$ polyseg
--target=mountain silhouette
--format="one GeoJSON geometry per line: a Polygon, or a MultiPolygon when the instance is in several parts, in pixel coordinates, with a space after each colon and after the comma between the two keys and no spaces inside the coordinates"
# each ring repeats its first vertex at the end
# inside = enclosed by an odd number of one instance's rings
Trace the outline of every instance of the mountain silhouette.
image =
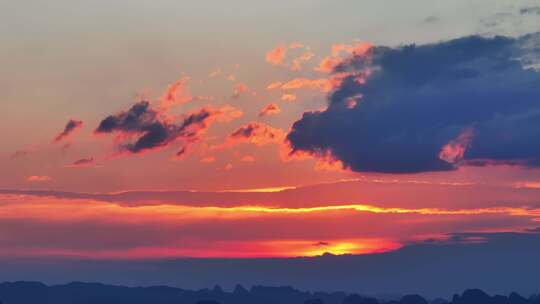
{"type": "Polygon", "coordinates": [[[213,289],[190,290],[165,286],[141,287],[129,287],[92,283],[74,282],[62,285],[53,285],[49,286],[42,283],[20,281],[0,283],[0,304],[135,304],[252,304],[256,303],[267,304],[426,304],[540,304],[540,296],[536,295],[526,298],[516,293],[512,293],[508,296],[499,295],[491,296],[479,289],[472,289],[466,290],[460,295],[456,294],[450,301],[439,298],[430,301],[419,295],[407,295],[393,299],[379,299],[356,294],[348,294],[340,292],[311,292],[301,291],[289,286],[276,287],[256,286],[247,289],[240,285],[236,286],[232,292],[228,292],[216,285],[213,289]]]}

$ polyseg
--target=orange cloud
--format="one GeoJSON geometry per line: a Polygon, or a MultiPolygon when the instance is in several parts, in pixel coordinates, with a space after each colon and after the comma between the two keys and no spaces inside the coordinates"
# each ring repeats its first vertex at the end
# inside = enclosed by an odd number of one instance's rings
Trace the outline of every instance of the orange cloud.
{"type": "Polygon", "coordinates": [[[514,187],[519,188],[525,188],[536,189],[540,189],[540,182],[538,181],[521,181],[523,182],[518,182],[514,184],[514,187]]]}
{"type": "Polygon", "coordinates": [[[315,55],[315,54],[308,50],[307,50],[299,56],[293,59],[290,69],[293,71],[297,71],[301,70],[302,66],[303,63],[311,60],[315,55]]]}
{"type": "Polygon", "coordinates": [[[216,69],[211,71],[209,75],[209,77],[213,78],[218,76],[221,75],[222,72],[220,68],[216,68],[216,69]]]}
{"type": "Polygon", "coordinates": [[[281,96],[281,100],[286,101],[287,101],[291,102],[296,100],[297,98],[296,94],[284,94],[281,96]]]}
{"type": "Polygon", "coordinates": [[[200,161],[202,163],[213,163],[215,161],[215,157],[211,156],[206,156],[208,157],[201,158],[200,161]]]}
{"type": "Polygon", "coordinates": [[[281,81],[275,81],[271,83],[267,86],[268,91],[269,90],[279,88],[281,87],[282,83],[281,81]]]}
{"type": "Polygon", "coordinates": [[[334,68],[340,64],[343,60],[342,58],[334,57],[326,57],[321,60],[321,61],[318,66],[314,68],[314,70],[319,72],[328,73],[332,72],[334,68]]]}
{"type": "Polygon", "coordinates": [[[332,45],[331,50],[331,55],[326,57],[322,59],[318,66],[313,69],[316,71],[325,73],[329,73],[333,71],[335,67],[342,63],[345,59],[347,57],[351,55],[356,56],[365,56],[369,50],[374,46],[368,43],[358,43],[349,45],[350,44],[338,44],[332,45]]]}
{"type": "Polygon", "coordinates": [[[267,62],[273,65],[280,66],[288,66],[290,70],[294,71],[298,71],[302,68],[302,64],[312,59],[315,55],[310,49],[309,47],[301,43],[294,42],[287,45],[282,43],[271,50],[267,52],[265,58],[267,62]],[[301,53],[292,59],[290,64],[285,62],[288,50],[295,50],[298,49],[303,49],[302,53],[301,53]]]}
{"type": "Polygon", "coordinates": [[[165,92],[159,99],[159,109],[161,113],[168,117],[172,117],[170,111],[172,107],[184,104],[194,99],[190,92],[188,85],[189,77],[183,77],[176,81],[172,84],[168,86],[165,92]]]}
{"type": "Polygon", "coordinates": [[[51,180],[52,179],[50,176],[42,175],[31,175],[33,176],[28,176],[26,179],[27,182],[47,182],[51,180]]]}
{"type": "Polygon", "coordinates": [[[252,156],[250,155],[246,155],[242,157],[241,160],[241,161],[246,162],[254,162],[255,160],[256,159],[252,156]]]}
{"type": "Polygon", "coordinates": [[[277,46],[271,50],[267,52],[265,57],[267,62],[273,65],[279,65],[283,64],[287,50],[287,46],[282,44],[277,46]]]}
{"type": "Polygon", "coordinates": [[[304,89],[321,90],[319,91],[327,92],[331,91],[334,87],[333,83],[327,79],[315,79],[299,78],[295,78],[281,85],[281,89],[285,90],[304,89]]]}
{"type": "Polygon", "coordinates": [[[276,89],[287,90],[297,90],[302,89],[315,90],[323,92],[329,92],[339,86],[345,78],[349,77],[354,76],[355,81],[359,83],[364,83],[366,78],[369,76],[370,71],[368,70],[361,73],[354,74],[346,72],[338,73],[333,74],[331,77],[327,78],[312,79],[299,77],[290,80],[286,82],[277,81],[270,83],[267,87],[268,90],[276,89]]]}
{"type": "Polygon", "coordinates": [[[249,91],[249,87],[246,84],[242,83],[238,83],[234,86],[233,90],[233,94],[232,97],[235,98],[239,98],[242,93],[249,91]]]}
{"type": "Polygon", "coordinates": [[[274,103],[271,103],[267,105],[258,113],[259,117],[262,117],[277,114],[281,112],[281,110],[278,105],[274,103]]]}
{"type": "Polygon", "coordinates": [[[331,153],[327,151],[322,152],[315,154],[299,151],[291,151],[291,148],[287,142],[281,147],[280,155],[283,161],[302,160],[315,159],[315,170],[320,171],[339,171],[346,172],[347,170],[343,163],[343,162],[332,157],[331,153]]]}

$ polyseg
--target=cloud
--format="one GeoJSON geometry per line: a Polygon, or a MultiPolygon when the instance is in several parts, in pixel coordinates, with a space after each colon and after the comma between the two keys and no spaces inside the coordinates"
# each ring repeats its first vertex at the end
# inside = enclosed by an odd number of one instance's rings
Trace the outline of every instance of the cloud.
{"type": "MultiPolygon", "coordinates": [[[[65,281],[128,282],[132,285],[143,286],[162,285],[172,281],[183,288],[200,289],[217,284],[232,291],[237,283],[248,286],[254,283],[270,286],[292,286],[306,290],[341,290],[346,293],[375,294],[388,294],[389,289],[396,294],[406,295],[417,292],[432,299],[439,297],[451,299],[455,293],[473,286],[490,292],[509,296],[481,297],[491,303],[527,303],[511,291],[525,295],[534,295],[538,293],[537,275],[540,270],[537,253],[540,248],[540,235],[536,232],[507,233],[503,232],[481,233],[448,235],[454,242],[441,242],[437,241],[409,244],[393,252],[370,254],[281,259],[172,259],[156,260],[164,254],[178,253],[172,248],[165,250],[131,250],[130,254],[155,253],[149,259],[116,261],[112,260],[98,260],[56,259],[54,263],[44,263],[42,259],[24,259],[18,262],[6,263],[2,270],[2,280],[11,280],[15,277],[24,277],[30,275],[37,280],[48,281],[52,274],[65,281]],[[475,244],[463,244],[458,240],[462,238],[485,238],[487,242],[475,244]],[[178,276],[177,273],[189,273],[189,276],[178,276]],[[475,269],[464,275],[464,270],[475,269]]],[[[261,249],[260,245],[272,245],[265,248],[275,248],[280,245],[284,248],[318,249],[312,246],[319,240],[295,242],[291,241],[260,243],[252,242],[250,246],[240,242],[229,242],[227,247],[215,248],[220,242],[194,242],[188,243],[197,249],[209,245],[215,249],[214,253],[250,252],[261,249]]],[[[294,295],[294,303],[302,303],[303,299],[321,298],[325,293],[315,294],[282,287],[268,287],[254,286],[251,294],[277,294],[294,295]]],[[[456,296],[453,303],[480,303],[470,296],[481,294],[477,291],[469,291],[456,296]]],[[[66,236],[59,228],[42,232],[42,240],[51,239],[50,235],[66,236]]],[[[337,240],[330,242],[330,249],[350,244],[337,240]]],[[[411,303],[415,296],[405,296],[399,304],[411,303]]],[[[166,236],[173,235],[157,228],[156,236],[160,231],[166,241],[166,236]]],[[[324,303],[341,303],[341,299],[329,301],[325,296],[324,303]]],[[[112,243],[116,234],[103,240],[112,243]]],[[[343,299],[344,293],[335,293],[335,297],[343,299]]],[[[376,240],[372,239],[365,242],[372,245],[376,240]]],[[[36,284],[38,289],[44,289],[43,285],[36,284]]],[[[359,299],[359,303],[372,303],[359,299]]],[[[22,282],[10,286],[22,286],[22,282]]],[[[61,290],[61,286],[49,288],[61,290]]],[[[183,246],[184,253],[190,249],[183,246]]],[[[144,227],[135,227],[137,232],[144,227]]],[[[357,295],[347,299],[358,299],[357,295]]],[[[317,302],[309,300],[305,304],[317,302]]],[[[188,304],[196,301],[183,301],[188,304]]],[[[37,251],[29,251],[30,255],[37,251]]]]}
{"type": "Polygon", "coordinates": [[[12,159],[16,159],[21,158],[26,156],[31,152],[27,150],[17,150],[12,154],[10,158],[12,159]]]}
{"type": "Polygon", "coordinates": [[[255,158],[251,155],[244,155],[240,160],[243,162],[254,162],[255,160],[255,158]]]}
{"type": "Polygon", "coordinates": [[[269,90],[276,89],[276,88],[280,88],[282,86],[282,82],[280,81],[275,81],[271,83],[267,86],[268,91],[269,90]]]}
{"type": "MultiPolygon", "coordinates": [[[[270,83],[267,87],[268,90],[280,89],[284,91],[300,90],[302,89],[319,91],[322,92],[327,93],[340,86],[344,78],[350,74],[348,73],[337,73],[327,78],[319,78],[313,79],[301,77],[294,78],[288,81],[284,82],[277,81],[270,83]]],[[[364,78],[362,74],[358,74],[358,81],[363,81],[364,78]]]]}
{"type": "Polygon", "coordinates": [[[184,104],[194,99],[188,87],[189,77],[183,77],[176,81],[172,84],[168,86],[164,94],[159,99],[161,111],[168,113],[172,107],[184,104]]]}
{"type": "Polygon", "coordinates": [[[248,124],[239,128],[229,135],[227,141],[230,143],[239,143],[244,142],[251,143],[257,145],[265,145],[273,143],[279,143],[283,141],[285,137],[285,133],[281,130],[272,127],[263,123],[256,122],[252,122],[248,124]]]}
{"type": "Polygon", "coordinates": [[[345,167],[354,171],[406,173],[452,170],[463,164],[477,160],[488,160],[495,164],[520,162],[529,167],[540,167],[540,143],[533,139],[540,138],[540,71],[525,67],[532,53],[539,53],[539,33],[516,38],[500,37],[487,38],[474,36],[426,45],[411,45],[394,48],[384,47],[373,47],[364,54],[354,54],[333,68],[334,72],[345,75],[340,85],[330,94],[327,110],[307,112],[293,126],[287,138],[292,148],[292,154],[306,152],[315,156],[331,154],[333,158],[342,161],[345,167]],[[351,107],[350,98],[356,98],[356,104],[351,107]]]}
{"type": "Polygon", "coordinates": [[[69,167],[86,167],[90,166],[94,164],[94,158],[92,157],[88,157],[90,158],[82,158],[75,161],[68,166],[69,167]]]}
{"type": "Polygon", "coordinates": [[[455,139],[452,139],[449,143],[442,147],[439,154],[439,158],[449,163],[455,163],[463,159],[466,150],[469,148],[474,135],[473,128],[467,128],[461,132],[455,139]]]}
{"type": "MultiPolygon", "coordinates": [[[[141,101],[133,105],[128,111],[122,111],[114,115],[104,118],[94,132],[98,134],[103,133],[118,133],[121,137],[116,139],[121,142],[118,147],[120,151],[132,153],[140,153],[145,151],[164,147],[178,140],[183,141],[184,145],[187,145],[198,140],[200,136],[209,126],[214,121],[228,121],[237,118],[242,115],[240,111],[229,106],[218,108],[206,107],[185,115],[180,122],[176,123],[164,119],[160,119],[159,112],[151,108],[149,102],[145,101],[141,101]]],[[[185,146],[179,151],[185,152],[185,146]]]]}
{"type": "Polygon", "coordinates": [[[236,98],[238,98],[245,92],[249,91],[249,87],[246,84],[242,83],[238,83],[234,86],[233,91],[232,98],[238,99],[236,98]]]}
{"type": "Polygon", "coordinates": [[[440,21],[440,18],[436,16],[429,16],[422,21],[425,23],[429,23],[427,24],[436,23],[440,21]]]}
{"type": "Polygon", "coordinates": [[[308,49],[297,57],[293,59],[291,64],[290,69],[293,71],[300,71],[304,62],[310,61],[315,55],[315,54],[308,49]]]}
{"type": "Polygon", "coordinates": [[[53,179],[49,176],[41,175],[31,175],[33,176],[28,176],[26,179],[27,182],[47,182],[53,179]]]}
{"type": "Polygon", "coordinates": [[[319,255],[324,252],[314,251],[313,243],[328,242],[327,251],[338,253],[362,253],[388,251],[428,235],[450,242],[468,243],[479,239],[477,235],[446,239],[447,234],[454,232],[463,233],[474,229],[486,231],[519,231],[523,229],[537,227],[534,219],[539,216],[540,210],[523,208],[473,209],[462,210],[432,209],[384,208],[371,205],[341,205],[331,206],[321,205],[310,208],[298,208],[251,205],[235,205],[228,207],[194,205],[190,206],[157,203],[135,206],[126,206],[107,201],[98,201],[90,199],[73,199],[1,194],[0,199],[0,225],[5,228],[0,242],[1,256],[19,257],[24,256],[65,256],[90,257],[94,259],[117,257],[130,258],[194,257],[215,256],[219,257],[319,255]],[[392,222],[394,225],[376,225],[382,222],[392,222]],[[243,250],[238,250],[238,245],[245,246],[243,250]],[[322,230],[315,227],[329,227],[322,230]]]}
{"type": "Polygon", "coordinates": [[[215,162],[215,157],[211,156],[206,156],[208,157],[204,157],[200,159],[200,162],[203,163],[211,163],[215,162]]]}
{"type": "Polygon", "coordinates": [[[331,244],[328,242],[320,241],[318,242],[313,244],[313,246],[319,247],[322,246],[328,246],[331,244]]]}
{"type": "Polygon", "coordinates": [[[267,62],[273,65],[278,65],[283,64],[287,50],[287,46],[282,44],[280,45],[279,45],[267,52],[265,58],[267,62]]]}
{"type": "Polygon", "coordinates": [[[281,96],[281,100],[286,101],[287,101],[291,102],[296,100],[297,98],[296,94],[284,94],[281,96]]]}
{"type": "Polygon", "coordinates": [[[280,44],[266,53],[265,59],[269,63],[276,66],[284,66],[288,68],[293,71],[297,71],[301,70],[303,64],[311,60],[315,55],[310,49],[309,47],[301,43],[293,42],[289,44],[280,44]],[[298,49],[300,53],[290,60],[290,64],[287,59],[286,63],[286,56],[289,50],[293,51],[298,49]]]}
{"type": "Polygon", "coordinates": [[[334,86],[331,80],[322,78],[320,79],[296,78],[293,79],[282,84],[280,87],[282,90],[286,90],[305,89],[318,90],[323,92],[327,92],[333,89],[334,86]]]}
{"type": "Polygon", "coordinates": [[[65,126],[63,131],[56,136],[53,141],[58,142],[69,136],[71,134],[77,129],[82,127],[83,126],[83,122],[79,120],[70,119],[65,126]]]}
{"type": "Polygon", "coordinates": [[[258,116],[261,117],[277,114],[281,112],[281,110],[278,105],[274,103],[271,103],[267,105],[259,112],[258,116]]]}
{"type": "Polygon", "coordinates": [[[534,6],[530,7],[525,7],[520,9],[520,14],[524,15],[529,14],[540,15],[540,6],[534,6]]]}
{"type": "Polygon", "coordinates": [[[358,42],[354,44],[345,44],[341,43],[332,45],[331,50],[331,55],[326,57],[321,60],[318,66],[313,69],[319,72],[325,73],[329,73],[333,71],[335,67],[342,63],[346,57],[352,54],[359,57],[363,56],[367,52],[372,48],[371,44],[363,42],[358,42]]]}
{"type": "Polygon", "coordinates": [[[214,78],[220,76],[222,72],[220,68],[215,68],[217,69],[212,70],[209,75],[209,77],[214,78]]]}

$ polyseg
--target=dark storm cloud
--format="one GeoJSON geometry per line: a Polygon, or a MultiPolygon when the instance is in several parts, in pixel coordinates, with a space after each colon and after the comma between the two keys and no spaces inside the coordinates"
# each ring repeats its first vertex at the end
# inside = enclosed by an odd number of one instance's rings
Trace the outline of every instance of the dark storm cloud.
{"type": "Polygon", "coordinates": [[[539,33],[516,38],[501,37],[487,38],[473,36],[427,45],[410,45],[396,48],[380,47],[372,48],[367,55],[350,58],[336,68],[335,72],[349,74],[329,98],[329,104],[327,110],[304,113],[302,118],[295,123],[287,137],[293,149],[291,153],[306,152],[316,155],[330,155],[343,162],[346,167],[354,171],[392,172],[399,173],[452,170],[461,163],[469,161],[481,161],[492,164],[519,163],[533,167],[540,167],[540,71],[523,67],[535,65],[529,58],[539,58],[539,33]],[[358,80],[358,76],[370,70],[370,76],[363,82],[358,80]],[[353,107],[348,106],[352,98],[358,99],[358,104],[353,107]]]}
{"type": "Polygon", "coordinates": [[[70,134],[78,128],[82,127],[83,123],[82,121],[78,120],[70,119],[65,126],[63,131],[56,136],[53,141],[58,142],[70,135],[70,134]]]}
{"type": "Polygon", "coordinates": [[[133,153],[138,153],[144,150],[167,145],[179,136],[180,129],[176,125],[172,125],[158,119],[158,113],[154,110],[150,108],[149,102],[145,101],[140,101],[127,110],[114,115],[111,115],[102,120],[95,132],[98,133],[107,133],[118,132],[132,134],[140,134],[140,136],[133,142],[123,144],[120,149],[129,151],[133,153]]]}
{"type": "Polygon", "coordinates": [[[120,145],[120,150],[135,153],[140,153],[148,150],[167,146],[179,138],[189,143],[198,139],[198,135],[208,127],[210,120],[216,117],[227,113],[222,109],[203,108],[193,113],[187,115],[178,123],[173,123],[161,118],[158,112],[150,107],[150,103],[146,101],[140,101],[127,110],[114,115],[111,115],[102,120],[98,127],[96,128],[95,133],[111,133],[115,132],[135,136],[135,140],[131,142],[126,142],[120,145]]]}

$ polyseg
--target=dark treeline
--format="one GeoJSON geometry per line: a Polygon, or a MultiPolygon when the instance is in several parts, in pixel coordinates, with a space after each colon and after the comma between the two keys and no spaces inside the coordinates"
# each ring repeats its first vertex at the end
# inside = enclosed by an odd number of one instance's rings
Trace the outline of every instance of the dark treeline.
{"type": "Polygon", "coordinates": [[[359,295],[340,292],[308,292],[297,290],[291,287],[274,287],[254,286],[248,290],[239,285],[231,292],[225,292],[218,285],[212,289],[190,290],[163,286],[147,287],[128,287],[108,285],[96,283],[84,283],[76,282],[63,285],[48,286],[37,282],[8,282],[0,284],[0,304],[135,304],[256,304],[540,304],[540,296],[535,295],[525,298],[516,293],[505,296],[497,295],[491,296],[478,289],[467,290],[460,295],[454,295],[450,301],[442,299],[427,300],[419,295],[406,295],[397,300],[383,300],[359,295]]]}

